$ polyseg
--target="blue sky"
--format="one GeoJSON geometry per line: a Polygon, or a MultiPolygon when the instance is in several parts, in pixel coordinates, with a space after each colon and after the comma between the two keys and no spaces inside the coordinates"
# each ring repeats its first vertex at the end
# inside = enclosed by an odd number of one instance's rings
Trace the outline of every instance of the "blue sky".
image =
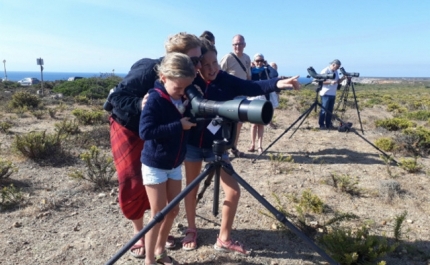
{"type": "MultiPolygon", "coordinates": [[[[306,68],[313,66],[318,72],[335,58],[340,59],[347,72],[360,72],[361,76],[400,77],[430,77],[430,1],[425,0],[393,1],[384,0],[338,1],[298,1],[276,0],[269,1],[181,0],[152,1],[142,0],[56,0],[0,0],[0,61],[6,60],[7,71],[37,71],[36,58],[44,58],[46,72],[107,72],[126,73],[134,62],[143,57],[157,58],[163,55],[165,42],[170,35],[183,31],[199,35],[205,30],[209,30],[215,34],[219,60],[231,50],[232,37],[236,34],[244,34],[247,45],[244,51],[252,57],[255,53],[262,53],[268,61],[275,61],[282,75],[307,74],[306,68]]],[[[4,76],[2,64],[0,77],[4,76]]]]}

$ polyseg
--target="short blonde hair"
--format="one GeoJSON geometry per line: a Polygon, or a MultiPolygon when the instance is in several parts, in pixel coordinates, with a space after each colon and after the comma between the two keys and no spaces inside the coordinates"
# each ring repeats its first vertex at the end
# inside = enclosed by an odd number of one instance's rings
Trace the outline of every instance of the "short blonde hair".
{"type": "Polygon", "coordinates": [[[190,50],[197,47],[201,47],[201,43],[200,39],[196,36],[192,34],[189,34],[185,32],[181,32],[179,33],[169,37],[165,44],[165,49],[167,54],[168,53],[175,52],[186,53],[190,50]]]}
{"type": "Polygon", "coordinates": [[[195,78],[196,74],[194,65],[189,56],[185,55],[186,54],[176,52],[172,52],[165,55],[160,65],[157,66],[157,72],[159,76],[162,75],[168,78],[195,78]]]}

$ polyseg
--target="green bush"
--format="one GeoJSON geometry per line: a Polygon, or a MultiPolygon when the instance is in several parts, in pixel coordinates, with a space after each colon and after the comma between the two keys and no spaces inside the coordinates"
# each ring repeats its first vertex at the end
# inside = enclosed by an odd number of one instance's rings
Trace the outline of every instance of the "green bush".
{"type": "Polygon", "coordinates": [[[91,125],[104,123],[107,120],[105,112],[100,110],[101,111],[90,111],[82,109],[76,109],[72,111],[72,114],[76,117],[79,122],[80,123],[84,125],[91,125]]]}
{"type": "Polygon", "coordinates": [[[21,136],[16,134],[12,147],[18,151],[26,157],[33,159],[41,159],[58,154],[62,152],[61,140],[61,136],[59,133],[53,134],[47,134],[46,131],[41,132],[30,132],[21,136]]]}
{"type": "Polygon", "coordinates": [[[379,148],[384,151],[391,151],[394,149],[395,145],[395,141],[389,137],[381,137],[375,141],[375,145],[379,148]]]}
{"type": "Polygon", "coordinates": [[[0,196],[1,194],[0,203],[0,212],[1,210],[10,208],[18,204],[23,200],[23,196],[21,191],[18,189],[12,184],[9,185],[11,186],[5,186],[0,189],[0,196]]]}
{"type": "Polygon", "coordinates": [[[3,179],[9,178],[9,177],[12,173],[17,172],[17,168],[13,166],[12,162],[6,160],[0,159],[0,180],[3,179]]]}
{"type": "Polygon", "coordinates": [[[421,165],[419,165],[416,158],[412,159],[406,159],[402,158],[399,163],[401,168],[405,170],[410,173],[414,173],[418,172],[422,169],[421,165]]]}
{"type": "Polygon", "coordinates": [[[80,131],[78,123],[77,124],[76,120],[70,121],[66,119],[61,122],[54,125],[55,126],[55,130],[60,134],[75,135],[79,133],[80,133],[80,131]]]}
{"type": "Polygon", "coordinates": [[[302,192],[302,195],[299,201],[299,205],[298,212],[303,212],[301,210],[308,212],[309,211],[315,213],[322,213],[324,208],[324,203],[317,195],[313,194],[309,189],[302,192]]]}
{"type": "Polygon", "coordinates": [[[430,118],[430,111],[424,110],[420,110],[418,111],[408,112],[403,115],[404,117],[415,120],[420,120],[425,121],[430,118]]]}
{"type": "Polygon", "coordinates": [[[109,74],[102,74],[98,77],[94,77],[90,78],[79,79],[72,82],[64,82],[54,87],[53,91],[57,93],[61,93],[66,96],[70,96],[74,97],[79,95],[87,97],[91,99],[102,99],[106,98],[109,93],[110,89],[117,85],[123,78],[109,74]]]}
{"type": "Polygon", "coordinates": [[[9,122],[5,121],[6,122],[0,122],[0,132],[7,133],[9,132],[9,130],[12,126],[13,125],[9,122]]]}
{"type": "Polygon", "coordinates": [[[417,125],[413,122],[403,118],[393,118],[389,119],[379,120],[375,121],[375,126],[384,128],[390,131],[396,131],[402,129],[410,128],[411,127],[415,126],[417,125]]]}
{"type": "Polygon", "coordinates": [[[95,184],[97,188],[101,189],[105,187],[109,187],[111,179],[116,171],[113,161],[112,157],[101,156],[100,151],[96,146],[92,146],[89,151],[84,153],[80,155],[81,159],[85,162],[86,168],[87,170],[85,174],[79,171],[72,172],[69,176],[76,179],[83,179],[91,182],[95,184]]]}
{"type": "Polygon", "coordinates": [[[19,92],[18,92],[13,95],[11,100],[9,103],[10,107],[15,108],[20,108],[25,107],[30,108],[34,108],[38,107],[41,101],[39,97],[28,92],[23,91],[19,92]]]}
{"type": "Polygon", "coordinates": [[[425,128],[421,126],[420,126],[416,128],[408,128],[402,131],[402,133],[410,138],[412,146],[413,147],[419,152],[424,155],[430,153],[430,130],[425,128]]]}
{"type": "Polygon", "coordinates": [[[368,228],[363,226],[355,231],[354,231],[349,228],[336,227],[330,232],[319,237],[318,241],[332,258],[341,264],[353,265],[364,264],[375,264],[374,262],[378,259],[394,251],[397,247],[399,243],[390,244],[386,238],[370,235],[368,228]]]}

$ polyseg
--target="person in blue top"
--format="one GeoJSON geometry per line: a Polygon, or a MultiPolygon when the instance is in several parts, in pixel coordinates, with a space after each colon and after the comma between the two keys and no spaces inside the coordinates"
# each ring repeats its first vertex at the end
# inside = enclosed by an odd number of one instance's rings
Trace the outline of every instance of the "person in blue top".
{"type": "MultiPolygon", "coordinates": [[[[260,81],[243,80],[220,70],[217,58],[217,52],[214,46],[208,40],[202,40],[202,52],[201,67],[199,73],[193,83],[200,87],[203,93],[203,98],[210,100],[221,101],[231,100],[240,95],[255,96],[264,94],[281,89],[299,89],[299,84],[297,81],[298,76],[288,79],[272,79],[260,81]]],[[[220,231],[214,246],[215,250],[226,252],[235,252],[247,255],[250,252],[240,243],[231,239],[231,232],[235,215],[237,208],[240,195],[240,189],[238,183],[230,176],[221,169],[221,185],[225,195],[224,202],[222,208],[222,217],[220,231]]],[[[203,160],[207,162],[213,161],[215,157],[212,148],[213,141],[217,139],[223,139],[219,129],[215,134],[206,129],[211,121],[209,120],[204,122],[200,122],[190,130],[190,134],[184,163],[185,167],[186,183],[188,185],[197,177],[201,170],[203,160]]],[[[198,186],[186,196],[185,201],[186,214],[188,225],[183,242],[183,249],[190,250],[197,248],[197,232],[195,219],[196,215],[196,197],[198,190],[198,186]]],[[[224,154],[223,159],[227,162],[229,162],[228,154],[224,154]]]]}
{"type": "MultiPolygon", "coordinates": [[[[173,199],[181,192],[181,181],[182,177],[181,166],[186,154],[189,129],[196,124],[189,122],[190,110],[188,102],[184,97],[184,91],[187,86],[191,85],[196,75],[195,67],[189,56],[181,53],[167,53],[158,67],[159,80],[155,82],[154,88],[149,91],[149,95],[142,111],[139,126],[139,137],[145,141],[141,156],[143,181],[150,204],[152,219],[159,212],[173,199]]],[[[156,262],[164,264],[175,264],[174,260],[167,256],[165,248],[166,241],[174,220],[179,211],[179,205],[176,205],[164,218],[162,222],[155,225],[145,236],[145,249],[146,255],[145,264],[155,264],[156,262]]]]}
{"type": "MultiPolygon", "coordinates": [[[[251,67],[251,80],[265,80],[274,78],[278,77],[278,72],[265,62],[264,56],[260,53],[254,54],[254,66],[251,67]]],[[[256,152],[255,146],[256,142],[256,137],[258,141],[258,146],[257,150],[260,155],[263,151],[263,146],[262,148],[263,141],[264,129],[265,125],[257,124],[251,124],[251,145],[248,151],[251,152],[256,152]]],[[[270,101],[271,94],[274,94],[275,98],[277,96],[276,92],[271,92],[271,93],[254,97],[250,97],[249,99],[254,100],[266,100],[270,101]]],[[[274,108],[276,107],[272,101],[271,101],[274,108]]]]}

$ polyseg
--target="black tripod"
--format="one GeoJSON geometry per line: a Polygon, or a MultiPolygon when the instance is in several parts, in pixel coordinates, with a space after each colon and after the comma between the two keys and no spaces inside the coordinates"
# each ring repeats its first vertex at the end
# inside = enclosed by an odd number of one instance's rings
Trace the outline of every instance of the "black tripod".
{"type": "Polygon", "coordinates": [[[215,172],[214,189],[213,214],[218,215],[219,185],[221,168],[223,170],[232,177],[255,198],[275,216],[277,220],[281,222],[317,252],[322,257],[331,264],[338,264],[311,240],[290,222],[286,218],[285,216],[274,207],[255,190],[242,178],[234,171],[232,165],[222,160],[222,156],[227,150],[233,146],[231,139],[235,139],[236,127],[237,127],[235,122],[229,122],[221,121],[223,133],[229,134],[229,132],[232,132],[230,140],[222,139],[224,140],[215,140],[213,144],[213,151],[215,155],[215,161],[208,163],[202,172],[164,208],[160,212],[155,215],[153,219],[122,248],[105,264],[108,265],[113,264],[132,247],[134,243],[138,241],[144,235],[157,223],[162,221],[165,215],[177,204],[206,177],[215,172]]]}
{"type": "Polygon", "coordinates": [[[349,91],[351,89],[353,93],[354,100],[355,106],[357,113],[362,133],[364,136],[364,132],[360,115],[360,113],[357,100],[355,91],[354,84],[352,81],[352,76],[348,75],[347,71],[346,73],[343,67],[341,67],[340,70],[342,74],[346,77],[347,82],[338,100],[338,102],[335,108],[334,115],[338,111],[342,112],[341,118],[343,117],[343,113],[346,111],[346,107],[348,99],[349,91]]]}
{"type": "MultiPolygon", "coordinates": [[[[318,92],[321,90],[323,83],[326,79],[315,79],[314,81],[318,82],[318,86],[316,90],[315,100],[307,110],[303,113],[279,136],[270,144],[269,144],[267,148],[256,157],[252,160],[253,163],[267,151],[271,147],[298,122],[301,121],[294,131],[289,138],[291,138],[294,134],[300,127],[309,115],[313,109],[316,111],[318,106],[326,111],[326,113],[331,113],[327,109],[323,107],[321,103],[318,100],[318,92]]],[[[387,154],[365,138],[361,135],[353,128],[352,129],[352,124],[343,121],[335,115],[332,115],[333,118],[340,122],[340,124],[344,126],[344,131],[347,132],[351,131],[384,155],[387,158],[398,164],[398,162],[392,158],[387,154]]]]}

